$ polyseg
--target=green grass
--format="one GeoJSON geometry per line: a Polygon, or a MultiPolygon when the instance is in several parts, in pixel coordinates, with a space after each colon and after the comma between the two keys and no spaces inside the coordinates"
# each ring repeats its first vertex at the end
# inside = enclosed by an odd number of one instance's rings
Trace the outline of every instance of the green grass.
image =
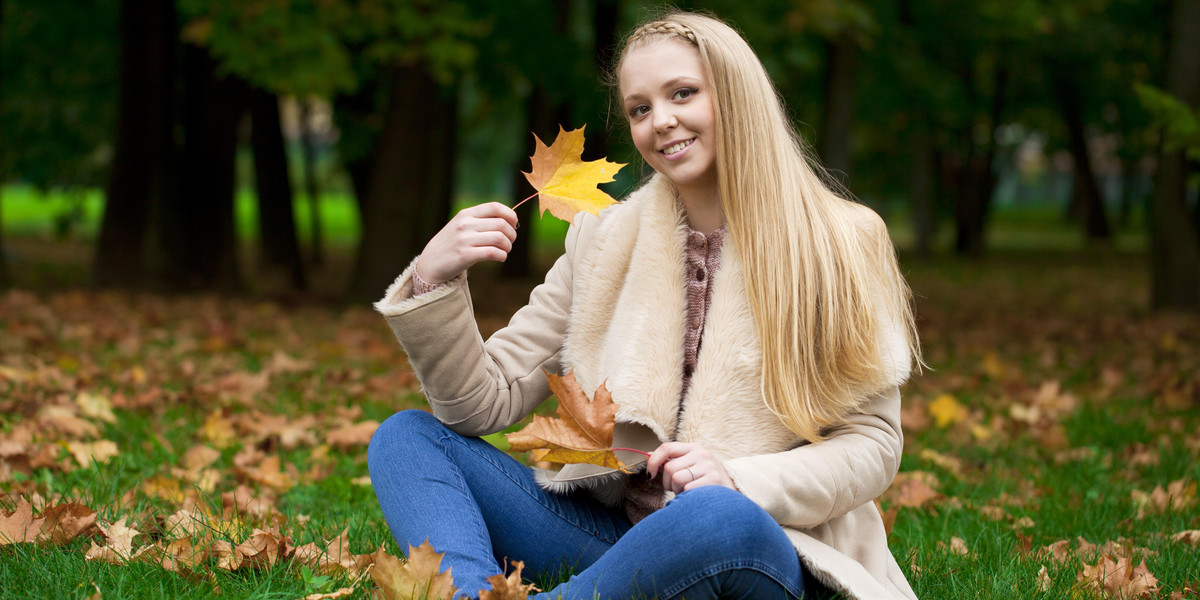
{"type": "MultiPolygon", "coordinates": [[[[1157,552],[1145,561],[1162,589],[1161,599],[1200,578],[1200,549],[1170,541],[1168,535],[1200,527],[1198,505],[1139,515],[1132,495],[1180,480],[1200,482],[1200,318],[1148,313],[1146,257],[1125,249],[1071,251],[1010,249],[970,263],[943,258],[902,264],[914,291],[924,349],[931,369],[904,387],[905,408],[918,414],[936,397],[949,393],[971,411],[968,420],[941,427],[909,421],[901,471],[929,471],[937,477],[942,498],[923,508],[900,508],[890,539],[891,549],[921,599],[1002,598],[1075,599],[1088,597],[1075,581],[1083,563],[1058,564],[1022,553],[1022,535],[1034,549],[1079,535],[1096,544],[1122,539],[1157,552]],[[1058,382],[1077,402],[1034,426],[1013,418],[1015,409],[1030,404],[1044,382],[1058,382]],[[962,461],[959,474],[921,456],[925,449],[962,461]],[[971,552],[964,557],[943,548],[958,536],[971,552]],[[993,521],[981,508],[1001,507],[1008,517],[993,521]],[[972,423],[993,431],[990,440],[971,435],[972,423]],[[1050,589],[1039,589],[1038,572],[1046,566],[1050,589]],[[1013,529],[1020,518],[1032,519],[1033,527],[1013,529]],[[1139,452],[1153,457],[1147,463],[1134,463],[1139,452]]],[[[405,370],[405,360],[382,320],[363,306],[347,308],[208,297],[180,298],[69,291],[0,294],[0,367],[43,373],[43,378],[19,384],[0,374],[0,439],[36,417],[46,404],[70,404],[81,390],[127,400],[155,387],[168,393],[147,406],[116,409],[117,423],[98,423],[101,438],[117,441],[120,455],[90,469],[15,471],[0,489],[83,500],[109,522],[124,517],[145,533],[178,505],[143,493],[143,481],[169,472],[192,445],[209,443],[202,426],[213,410],[318,419],[312,430],[320,437],[349,410],[362,410],[350,420],[382,420],[398,409],[423,405],[414,385],[385,379],[405,370]],[[301,372],[279,374],[246,404],[203,387],[231,373],[257,373],[268,366],[276,349],[312,364],[301,372]],[[146,369],[150,382],[130,382],[136,366],[146,369]]],[[[319,587],[297,564],[286,561],[270,569],[227,572],[210,563],[190,578],[147,564],[117,566],[84,560],[88,539],[61,547],[20,544],[0,547],[0,598],[89,598],[99,589],[103,598],[300,598],[319,587]]],[[[302,482],[278,495],[279,529],[297,544],[326,541],[348,528],[353,553],[367,553],[381,546],[398,555],[370,488],[353,482],[367,473],[363,447],[332,451],[328,476],[302,482]]],[[[476,307],[486,322],[504,321],[507,307],[528,290],[476,288],[476,307]]],[[[197,494],[197,500],[213,508],[239,482],[232,460],[247,442],[242,439],[223,449],[217,465],[223,475],[212,494],[197,494]]],[[[256,444],[304,472],[313,465],[316,445],[286,449],[270,438],[256,444]]],[[[217,534],[236,544],[258,523],[244,522],[217,534]]],[[[54,444],[65,436],[44,432],[43,441],[54,444]]],[[[327,590],[349,583],[335,575],[327,590]]]]}

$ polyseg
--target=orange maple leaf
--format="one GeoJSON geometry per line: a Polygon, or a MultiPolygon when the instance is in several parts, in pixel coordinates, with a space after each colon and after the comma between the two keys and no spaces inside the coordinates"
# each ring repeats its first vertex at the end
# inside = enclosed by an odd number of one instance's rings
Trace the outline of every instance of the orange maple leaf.
{"type": "Polygon", "coordinates": [[[529,593],[539,591],[535,585],[522,583],[521,573],[523,569],[523,562],[516,561],[512,563],[514,570],[507,578],[503,575],[494,575],[488,578],[488,582],[492,585],[492,590],[480,590],[479,600],[526,600],[529,593]]]}
{"type": "Polygon", "coordinates": [[[568,132],[560,126],[560,132],[552,145],[547,146],[535,135],[536,145],[534,154],[531,158],[531,172],[523,173],[536,190],[542,215],[548,210],[554,216],[572,223],[575,214],[582,211],[597,215],[601,209],[616,202],[610,196],[596,187],[599,183],[613,182],[613,176],[626,164],[609,162],[606,158],[594,161],[583,161],[581,157],[584,143],[584,127],[568,132]]]}
{"type": "Polygon", "coordinates": [[[450,567],[444,571],[440,570],[441,561],[444,554],[435,551],[427,539],[418,547],[409,546],[408,559],[403,562],[379,549],[376,554],[374,567],[370,572],[372,578],[381,588],[381,596],[387,600],[398,600],[435,599],[450,600],[457,598],[458,590],[454,587],[450,567]]]}
{"type": "Polygon", "coordinates": [[[613,431],[618,405],[613,402],[611,395],[603,384],[595,391],[594,399],[589,400],[571,373],[561,377],[547,372],[546,376],[552,391],[558,398],[557,418],[535,416],[533,422],[521,430],[506,436],[512,452],[532,451],[535,459],[564,464],[587,463],[623,470],[626,466],[618,459],[612,447],[613,431]]]}

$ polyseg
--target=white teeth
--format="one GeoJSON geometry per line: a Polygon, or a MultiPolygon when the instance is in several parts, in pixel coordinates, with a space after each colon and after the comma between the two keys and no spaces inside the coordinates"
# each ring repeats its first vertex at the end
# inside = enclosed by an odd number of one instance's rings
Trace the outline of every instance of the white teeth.
{"type": "Polygon", "coordinates": [[[678,143],[663,150],[663,153],[667,155],[671,155],[676,153],[680,151],[690,145],[694,141],[694,137],[693,139],[678,143]]]}

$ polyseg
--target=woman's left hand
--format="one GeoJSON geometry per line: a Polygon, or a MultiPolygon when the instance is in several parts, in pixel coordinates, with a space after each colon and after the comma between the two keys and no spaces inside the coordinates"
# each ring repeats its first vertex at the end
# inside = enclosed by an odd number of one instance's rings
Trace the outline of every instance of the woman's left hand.
{"type": "Polygon", "coordinates": [[[651,453],[647,461],[647,472],[653,478],[657,477],[661,469],[663,488],[676,494],[698,487],[710,485],[719,485],[733,489],[737,488],[719,460],[699,444],[679,442],[668,442],[661,445],[651,453]]]}

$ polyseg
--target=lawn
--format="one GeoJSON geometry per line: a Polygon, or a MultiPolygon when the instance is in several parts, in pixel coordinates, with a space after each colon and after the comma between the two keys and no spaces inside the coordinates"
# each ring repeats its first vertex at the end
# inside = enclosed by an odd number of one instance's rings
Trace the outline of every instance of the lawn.
{"type": "MultiPolygon", "coordinates": [[[[417,384],[382,318],[363,306],[275,303],[252,298],[168,297],[70,290],[12,291],[0,296],[0,523],[15,522],[25,501],[34,517],[48,513],[41,541],[0,545],[0,596],[7,598],[299,598],[349,587],[348,598],[366,598],[376,583],[358,574],[367,554],[402,555],[387,531],[366,476],[365,445],[373,426],[396,410],[423,405],[417,384]]],[[[1200,571],[1200,522],[1200,318],[1149,313],[1145,256],[1117,250],[1023,250],[1015,247],[978,262],[904,260],[914,292],[928,369],[904,387],[905,455],[900,478],[880,500],[894,554],[922,599],[1003,598],[1095,598],[1087,575],[1108,560],[1131,566],[1110,578],[1110,584],[1156,589],[1144,597],[1198,597],[1200,571]]],[[[475,302],[484,330],[497,328],[529,287],[480,279],[475,302]]]]}

